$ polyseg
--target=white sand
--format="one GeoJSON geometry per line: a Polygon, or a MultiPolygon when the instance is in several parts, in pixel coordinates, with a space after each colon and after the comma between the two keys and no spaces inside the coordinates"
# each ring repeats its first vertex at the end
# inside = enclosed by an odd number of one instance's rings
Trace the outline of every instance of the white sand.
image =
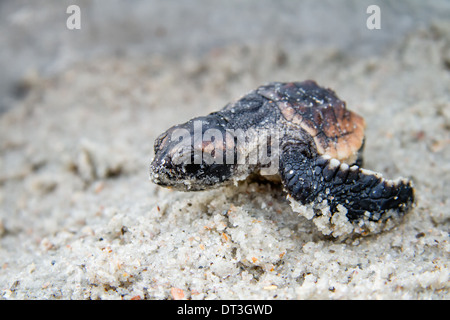
{"type": "Polygon", "coordinates": [[[397,299],[449,299],[450,141],[450,24],[439,23],[427,29],[404,38],[379,58],[351,58],[333,49],[284,51],[279,45],[230,46],[212,51],[203,58],[186,57],[182,60],[153,56],[146,60],[129,58],[92,60],[77,64],[49,79],[31,76],[26,80],[32,91],[0,120],[0,299],[62,299],[165,299],[176,298],[199,299],[354,299],[358,298],[397,299]],[[265,82],[314,79],[320,84],[331,88],[367,121],[365,167],[380,172],[387,178],[410,177],[415,182],[418,205],[399,225],[384,233],[341,242],[323,235],[312,222],[293,213],[280,187],[272,184],[244,183],[237,187],[194,193],[181,193],[159,188],[148,181],[148,167],[155,137],[172,125],[220,109],[223,105],[265,82]]]}

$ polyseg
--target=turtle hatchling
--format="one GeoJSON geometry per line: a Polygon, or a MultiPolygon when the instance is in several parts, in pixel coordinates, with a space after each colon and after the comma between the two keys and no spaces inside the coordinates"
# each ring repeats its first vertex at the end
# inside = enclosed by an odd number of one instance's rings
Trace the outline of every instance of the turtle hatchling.
{"type": "Polygon", "coordinates": [[[323,233],[335,236],[356,232],[362,234],[377,232],[396,222],[414,206],[414,189],[410,180],[401,178],[394,180],[384,179],[381,174],[362,168],[363,157],[365,121],[362,117],[346,108],[346,103],[338,98],[334,91],[319,86],[315,81],[308,80],[301,82],[273,82],[259,87],[234,102],[228,104],[221,110],[172,127],[156,139],[154,147],[155,156],[150,167],[150,179],[158,185],[184,191],[204,190],[244,180],[250,175],[257,174],[280,181],[294,210],[314,222],[323,233]]]}

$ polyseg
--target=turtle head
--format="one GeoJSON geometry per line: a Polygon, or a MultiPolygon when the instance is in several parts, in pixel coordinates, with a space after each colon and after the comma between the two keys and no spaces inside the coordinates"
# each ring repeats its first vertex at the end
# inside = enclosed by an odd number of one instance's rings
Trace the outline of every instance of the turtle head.
{"type": "Polygon", "coordinates": [[[150,165],[150,179],[158,185],[184,191],[192,191],[203,190],[218,186],[228,181],[232,177],[234,165],[225,164],[225,142],[224,144],[225,123],[219,116],[208,116],[195,118],[183,124],[172,127],[158,137],[155,142],[154,147],[155,156],[150,165]]]}

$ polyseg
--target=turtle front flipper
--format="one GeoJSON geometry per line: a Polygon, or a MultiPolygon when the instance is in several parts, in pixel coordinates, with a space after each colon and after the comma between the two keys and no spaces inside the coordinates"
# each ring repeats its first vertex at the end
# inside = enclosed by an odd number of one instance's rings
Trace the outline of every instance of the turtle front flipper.
{"type": "Polygon", "coordinates": [[[322,233],[338,235],[355,232],[364,233],[375,231],[375,226],[402,216],[410,210],[414,201],[414,190],[411,182],[405,179],[391,180],[386,180],[378,173],[360,168],[356,165],[350,166],[335,159],[325,156],[310,157],[302,153],[303,149],[292,146],[281,154],[280,173],[283,184],[291,199],[311,209],[303,214],[308,218],[315,218],[320,217],[320,221],[328,223],[327,227],[322,226],[322,233]],[[345,217],[353,226],[349,232],[333,232],[338,221],[336,213],[345,213],[345,217]]]}

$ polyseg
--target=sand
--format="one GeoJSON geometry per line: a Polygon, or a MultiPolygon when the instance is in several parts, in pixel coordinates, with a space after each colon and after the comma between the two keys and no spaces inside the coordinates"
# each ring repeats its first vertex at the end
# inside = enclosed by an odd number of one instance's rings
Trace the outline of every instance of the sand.
{"type": "Polygon", "coordinates": [[[338,49],[324,45],[319,48],[286,48],[276,42],[218,46],[201,55],[188,55],[178,58],[155,54],[146,58],[126,57],[94,58],[72,64],[51,76],[30,73],[22,80],[29,93],[0,117],[0,299],[449,299],[450,148],[450,23],[441,21],[402,37],[380,55],[355,58],[338,49]],[[333,88],[349,107],[365,117],[367,124],[365,156],[365,168],[380,172],[387,178],[407,177],[415,181],[417,207],[391,230],[373,235],[343,239],[326,236],[309,220],[293,212],[280,185],[258,181],[245,181],[238,185],[204,192],[186,193],[160,188],[149,181],[148,170],[155,138],[170,126],[219,109],[263,82],[313,79],[323,86],[333,88]]]}

